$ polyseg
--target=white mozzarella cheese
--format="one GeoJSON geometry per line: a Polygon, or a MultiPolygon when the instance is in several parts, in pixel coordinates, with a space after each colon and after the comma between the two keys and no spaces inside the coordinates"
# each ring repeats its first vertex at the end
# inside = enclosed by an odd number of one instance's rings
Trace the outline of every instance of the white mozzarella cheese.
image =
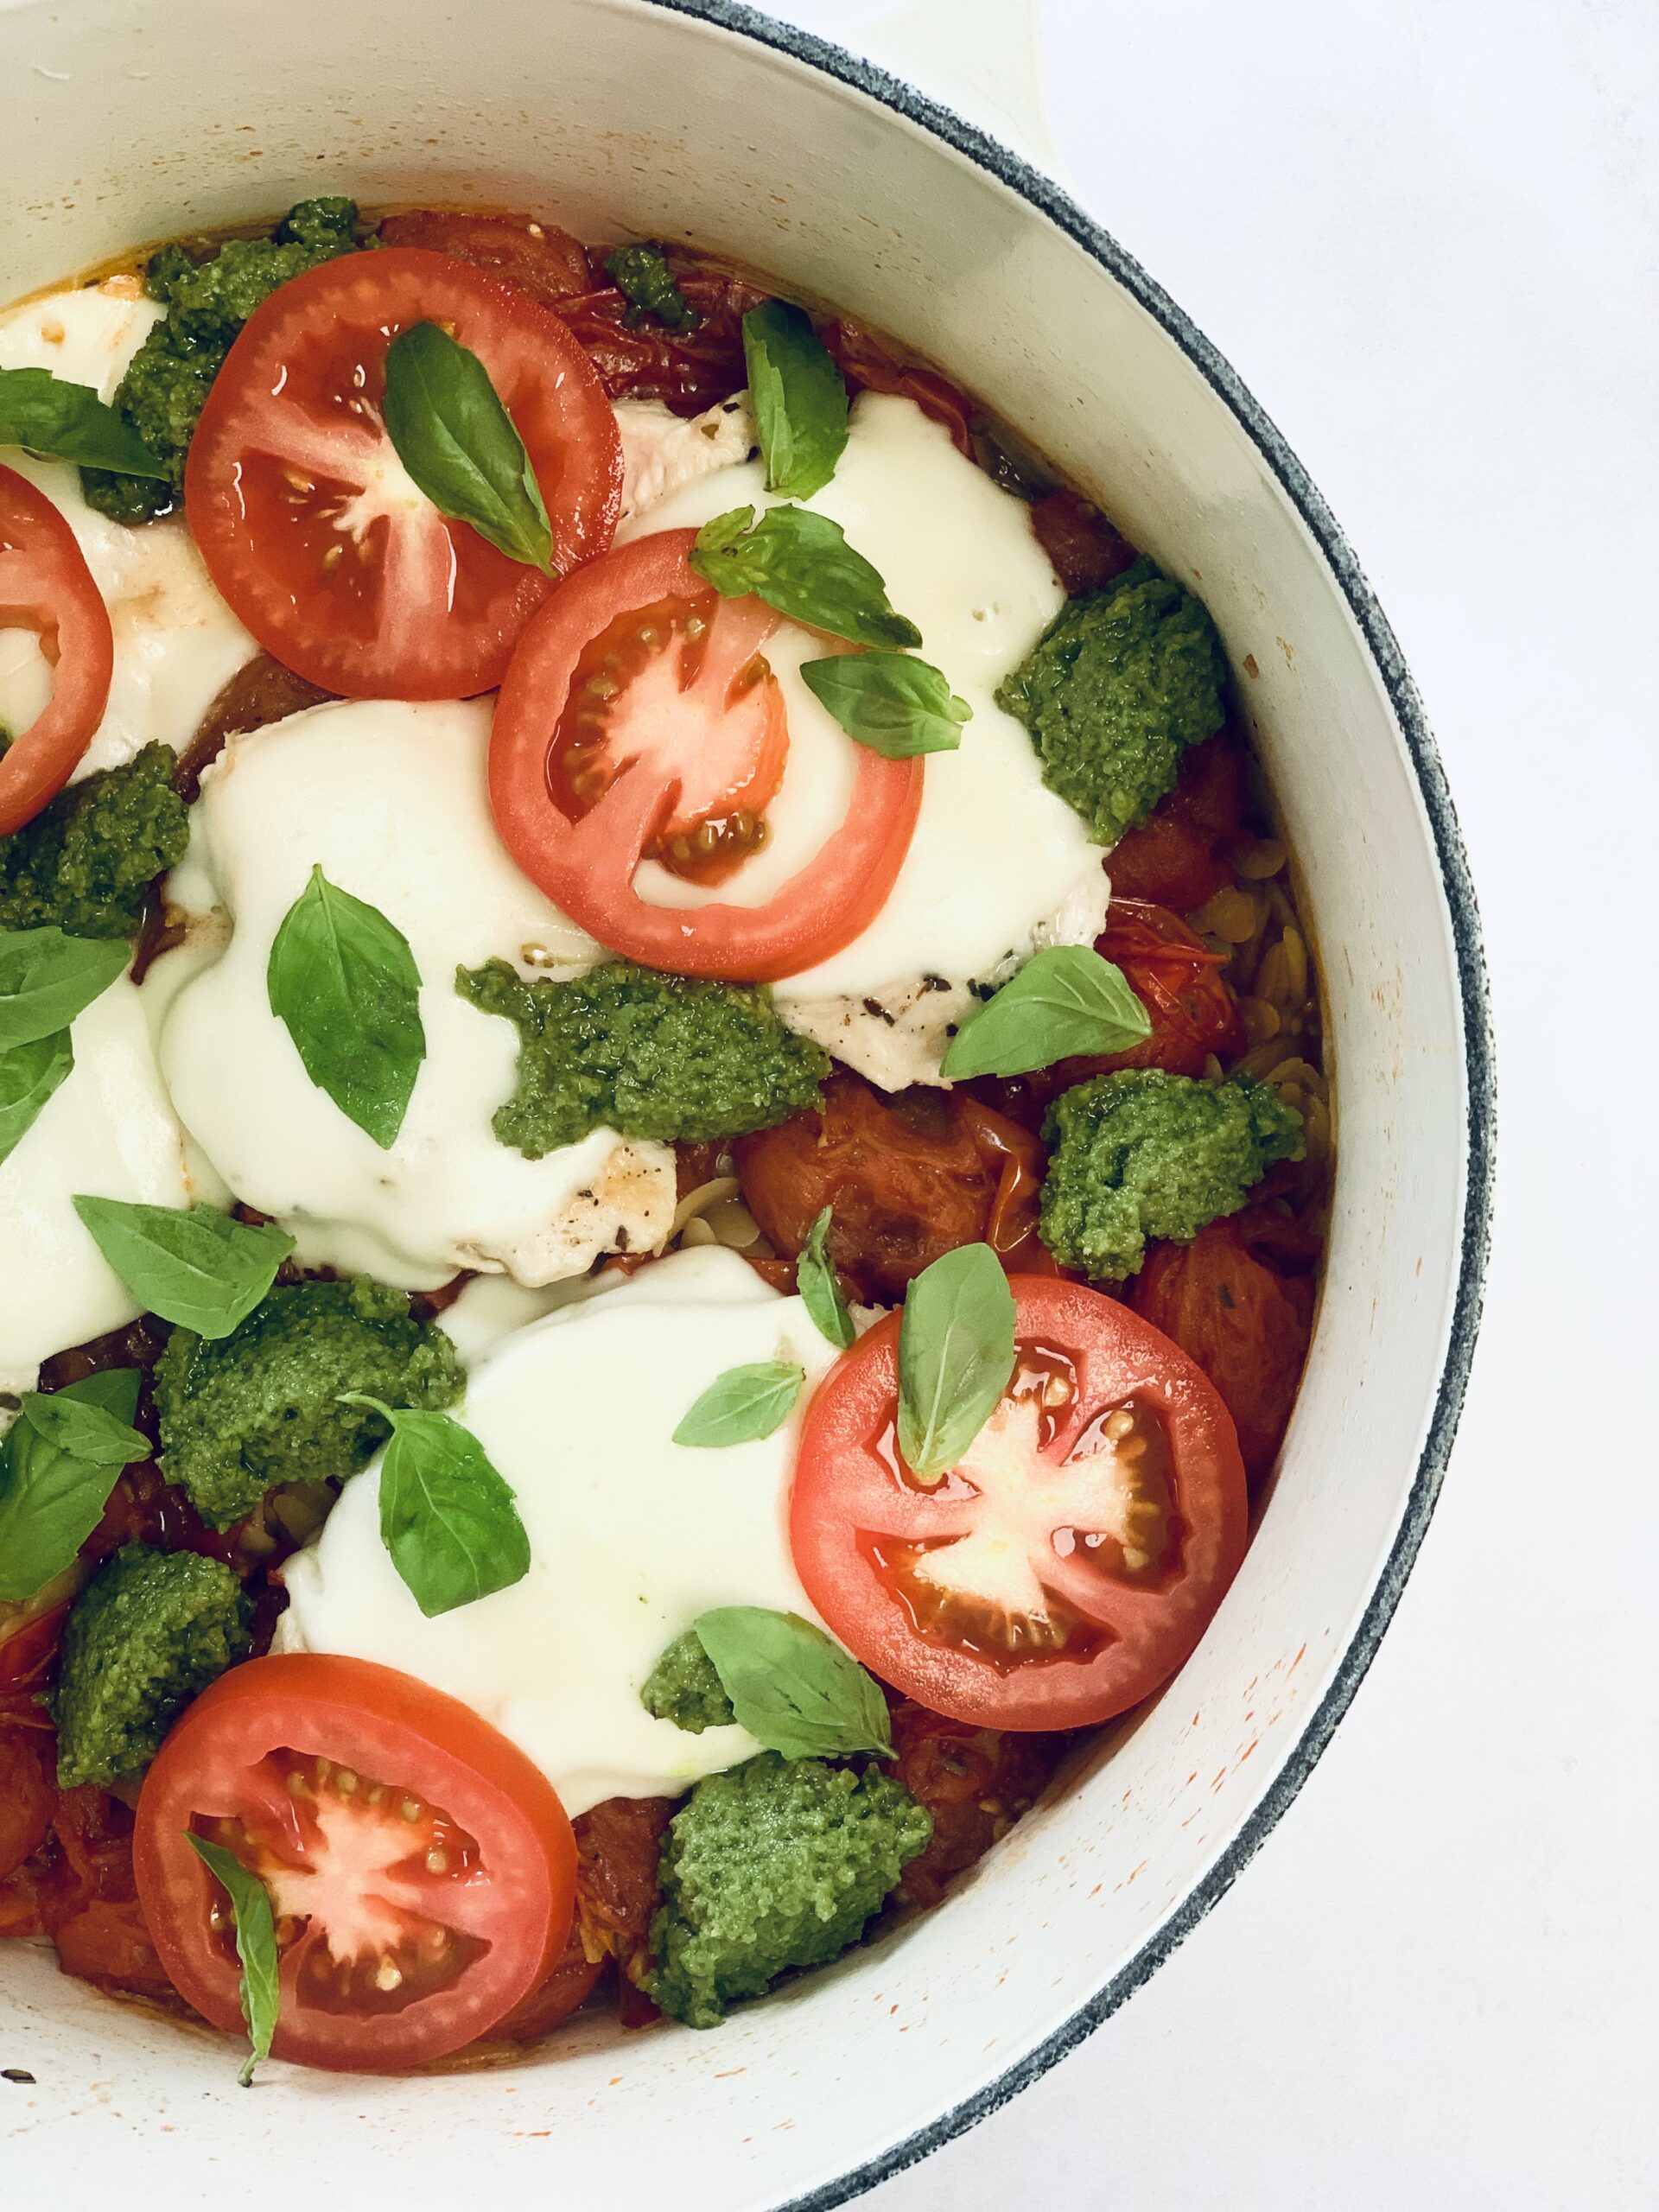
{"type": "MultiPolygon", "coordinates": [[[[114,638],[113,672],[107,711],[73,779],[121,765],[153,741],[180,750],[188,744],[215,696],[257,648],[213,587],[181,515],[140,526],[126,526],[97,513],[81,496],[79,471],[68,463],[33,459],[10,448],[3,458],[41,488],[68,521],[109,610],[114,638]]],[[[50,295],[0,315],[0,368],[42,367],[66,381],[92,385],[107,402],[162,309],[136,291],[133,279],[118,278],[99,286],[50,295]]],[[[0,630],[0,723],[16,733],[25,728],[50,696],[50,671],[32,632],[0,630]]]]}
{"type": "MultiPolygon", "coordinates": [[[[955,449],[947,433],[905,398],[866,393],[851,408],[849,442],[830,483],[805,504],[831,517],[882,575],[892,602],[922,630],[921,656],[938,666],[973,710],[957,751],[930,756],[918,829],[897,886],[869,927],[839,953],[773,986],[784,1015],[880,1081],[936,1080],[944,1029],[971,1004],[966,985],[995,981],[1042,943],[1090,941],[1101,930],[1108,898],[1103,855],[1072,809],[1045,787],[1027,730],[995,704],[994,692],[1063,605],[1064,594],[1030,525],[1028,509],[955,449]],[[889,1009],[935,997],[913,1024],[862,1015],[866,999],[889,1009]]],[[[659,904],[760,903],[802,865],[847,807],[856,750],[800,679],[799,663],[823,654],[823,641],[787,623],[767,642],[766,655],[786,699],[791,748],[783,785],[768,810],[770,842],[738,876],[709,893],[647,862],[637,879],[643,895],[659,904]]],[[[700,477],[623,525],[622,539],[702,523],[734,506],[772,505],[759,461],[744,461],[700,477]]]]}
{"type": "Polygon", "coordinates": [[[747,393],[740,393],[689,419],[677,416],[664,402],[622,400],[613,405],[623,457],[622,523],[635,521],[677,492],[708,474],[747,460],[758,447],[753,413],[747,393]]]}
{"type": "Polygon", "coordinates": [[[140,991],[123,977],[86,1009],[71,1027],[75,1065],[0,1169],[0,1389],[30,1389],[42,1359],[135,1319],[141,1308],[104,1259],[73,1209],[73,1196],[82,1193],[179,1209],[202,1196],[188,1170],[181,1133],[159,1077],[140,991]]]}
{"type": "Polygon", "coordinates": [[[287,1563],[283,1646],[341,1653],[392,1665],[461,1699],[517,1743],[547,1773],[573,1817],[607,1796],[672,1794],[751,1755],[759,1746],[737,1726],[691,1734],[645,1713],[639,1692],[661,1651],[708,1608],[741,1603],[814,1616],[789,1554],[785,1510],[802,1408],[767,1440],[715,1450],[677,1446],[671,1433],[692,1402],[728,1367],[773,1358],[799,1363],[810,1386],[836,1357],[796,1298],[780,1298],[733,1253],[706,1248],[671,1256],[605,1296],[571,1306],[512,1336],[474,1370],[460,1416],[515,1492],[532,1551],[529,1574],[512,1588],[427,1620],[392,1567],[378,1532],[378,1462],[348,1484],[314,1546],[287,1563]]]}
{"type": "Polygon", "coordinates": [[[219,957],[202,960],[189,944],[156,964],[156,988],[169,991],[172,961],[198,960],[162,1022],[162,1066],[180,1116],[232,1191],[294,1234],[302,1262],[367,1271],[403,1287],[434,1287],[462,1268],[504,1269],[531,1286],[582,1273],[607,1249],[656,1249],[667,1237],[675,1205],[673,1156],[665,1145],[628,1142],[605,1128],[534,1162],[497,1140],[490,1122],[513,1090],[518,1035],[511,1023],[478,1012],[455,993],[455,969],[501,956],[529,972],[575,972],[592,963],[598,948],[543,897],[505,855],[491,817],[486,785],[488,704],[361,701],[326,704],[232,742],[204,779],[187,861],[168,886],[174,902],[207,918],[219,957]],[[421,1010],[428,1047],[397,1140],[384,1152],[308,1079],[287,1029],[270,1010],[265,975],[274,935],[316,864],[334,884],[381,910],[407,938],[423,979],[421,1010]]]}

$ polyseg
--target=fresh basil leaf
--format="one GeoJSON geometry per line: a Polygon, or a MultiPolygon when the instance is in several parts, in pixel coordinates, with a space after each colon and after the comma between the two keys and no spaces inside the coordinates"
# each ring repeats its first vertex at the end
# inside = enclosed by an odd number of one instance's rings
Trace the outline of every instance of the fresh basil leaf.
{"type": "Polygon", "coordinates": [[[118,410],[103,402],[92,387],[60,380],[41,367],[0,369],[0,447],[17,446],[35,454],[139,478],[168,480],[169,469],[148,448],[118,410]]]}
{"type": "Polygon", "coordinates": [[[668,327],[690,334],[700,327],[703,317],[685,298],[673,276],[660,246],[644,243],[619,247],[605,259],[604,268],[631,304],[624,321],[632,327],[647,314],[668,327]]]}
{"type": "Polygon", "coordinates": [[[733,1707],[735,1720],[766,1747],[790,1758],[843,1757],[863,1751],[893,1756],[888,1707],[878,1682],[830,1637],[799,1616],[750,1606],[731,1606],[705,1611],[693,1625],[733,1707]]]}
{"type": "Polygon", "coordinates": [[[0,1051],[35,1042],[63,1031],[125,970],[131,960],[131,946],[124,939],[91,939],[71,937],[54,926],[17,931],[0,929],[0,1051]]]}
{"type": "Polygon", "coordinates": [[[899,1353],[898,1445],[906,1466],[919,1480],[933,1482],[956,1465],[997,1405],[1014,1372],[1015,1303],[1002,1267],[988,1244],[976,1243],[950,1251],[929,1267],[910,1284],[901,1319],[899,1353]]]}
{"type": "Polygon", "coordinates": [[[694,1402],[673,1433],[672,1440],[683,1446],[702,1448],[724,1447],[759,1440],[772,1435],[790,1415],[804,1383],[804,1370],[793,1363],[772,1360],[726,1370],[694,1402]]]}
{"type": "Polygon", "coordinates": [[[66,1030],[0,1052],[0,1165],[5,1161],[74,1065],[70,1033],[66,1030]]]}
{"type": "Polygon", "coordinates": [[[754,594],[784,615],[814,628],[868,647],[919,645],[922,635],[913,624],[893,610],[876,569],[848,544],[840,525],[808,508],[786,505],[768,509],[757,519],[753,506],[735,509],[713,519],[700,531],[690,557],[692,567],[727,598],[754,594]]]}
{"type": "Polygon", "coordinates": [[[121,1465],[149,1459],[151,1446],[130,1425],[137,1408],[142,1377],[137,1368],[103,1370],[47,1397],[31,1394],[23,1400],[23,1411],[0,1444],[0,1601],[29,1599],[69,1566],[101,1518],[121,1465]],[[105,1438],[103,1458],[81,1457],[51,1435],[54,1417],[38,1418],[36,1408],[72,1407],[101,1424],[93,1433],[105,1438]],[[116,1432],[133,1441],[117,1461],[107,1439],[116,1432]]]}
{"type": "Polygon", "coordinates": [[[480,358],[433,322],[419,322],[398,335],[385,353],[384,415],[387,433],[406,471],[442,515],[467,524],[508,557],[553,576],[552,537],[547,510],[524,442],[480,358]]]}
{"type": "Polygon", "coordinates": [[[828,1341],[842,1351],[855,1342],[855,1332],[849,1307],[826,1245],[834,1209],[825,1206],[812,1224],[797,1263],[797,1287],[816,1326],[828,1341]]]}
{"type": "Polygon", "coordinates": [[[446,1413],[394,1408],[371,1396],[347,1392],[340,1402],[371,1407],[390,1424],[392,1433],[380,1463],[379,1531],[395,1567],[426,1618],[441,1615],[519,1582],[530,1569],[531,1550],[512,1492],[472,1433],[446,1413]]]}
{"type": "Polygon", "coordinates": [[[288,1028],[308,1077],[383,1150],[395,1142],[427,1047],[418,1001],[420,976],[406,938],[378,910],[334,886],[314,865],[308,882],[278,927],[268,961],[267,984],[270,1006],[288,1028]]]}
{"type": "Polygon", "coordinates": [[[988,1075],[1011,1076],[1043,1069],[1071,1056],[1110,1054],[1128,1050],[1150,1036],[1151,1024],[1145,1005],[1118,967],[1090,947],[1058,946],[1039,950],[1012,980],[969,1014],[951,1039],[942,1061],[941,1073],[952,1080],[988,1075]]]}
{"type": "Polygon", "coordinates": [[[241,1967],[239,1995],[251,2045],[251,2051],[238,2076],[240,2086],[251,2086],[257,2063],[269,2057],[279,2011],[279,1955],[271,1904],[266,1886],[227,1848],[187,1830],[185,1837],[229,1897],[234,1919],[236,1947],[241,1967]]]}
{"type": "Polygon", "coordinates": [[[799,672],[810,689],[851,738],[888,759],[903,759],[959,747],[962,725],[972,717],[969,702],[952,694],[944,675],[929,664],[906,653],[879,649],[802,663],[799,672]]]}
{"type": "Polygon", "coordinates": [[[20,1419],[27,1422],[38,1436],[54,1449],[95,1465],[119,1470],[151,1456],[149,1440],[127,1421],[119,1419],[93,1400],[75,1396],[72,1389],[51,1393],[25,1393],[20,1400],[20,1419]]]}
{"type": "Polygon", "coordinates": [[[294,1249],[294,1239],[273,1224],[246,1225],[203,1204],[185,1211],[80,1194],[73,1199],[76,1212],[114,1271],[143,1308],[213,1340],[230,1335],[267,1294],[282,1262],[294,1249]]]}
{"type": "Polygon", "coordinates": [[[772,299],[746,314],[742,326],[745,361],[769,490],[790,499],[808,499],[830,481],[847,442],[848,393],[841,372],[802,309],[772,299]]]}

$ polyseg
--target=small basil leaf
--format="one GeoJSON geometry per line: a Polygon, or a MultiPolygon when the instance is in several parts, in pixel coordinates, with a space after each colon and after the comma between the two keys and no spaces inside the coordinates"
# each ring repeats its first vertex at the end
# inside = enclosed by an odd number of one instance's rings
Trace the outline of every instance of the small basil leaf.
{"type": "Polygon", "coordinates": [[[693,1624],[732,1705],[736,1721],[766,1747],[788,1758],[843,1757],[864,1751],[893,1756],[887,1704],[877,1682],[831,1637],[798,1616],[752,1606],[732,1606],[705,1611],[693,1624]]]}
{"type": "Polygon", "coordinates": [[[689,334],[699,327],[703,318],[683,296],[659,246],[644,243],[620,246],[606,257],[604,267],[631,305],[624,321],[632,327],[647,314],[666,327],[689,334]]]}
{"type": "Polygon", "coordinates": [[[848,396],[841,372],[802,309],[772,299],[746,314],[742,326],[745,360],[769,490],[790,499],[808,499],[829,482],[847,442],[848,396]]]}
{"type": "Polygon", "coordinates": [[[142,1378],[137,1369],[105,1370],[45,1398],[32,1394],[24,1400],[24,1411],[0,1443],[0,1601],[29,1599],[70,1565],[103,1515],[119,1467],[149,1457],[149,1442],[129,1427],[136,1412],[142,1378]],[[69,1405],[106,1421],[112,1430],[136,1440],[137,1450],[124,1451],[121,1459],[83,1458],[58,1444],[29,1414],[31,1408],[69,1405]]]}
{"type": "Polygon", "coordinates": [[[704,1448],[729,1446],[762,1439],[772,1434],[790,1415],[804,1386],[804,1374],[799,1364],[772,1360],[726,1370],[695,1402],[673,1433],[672,1440],[683,1446],[704,1448]]]}
{"type": "Polygon", "coordinates": [[[840,525],[810,509],[787,505],[767,509],[757,521],[753,506],[731,510],[702,528],[690,557],[692,567],[727,598],[753,594],[785,616],[830,634],[867,646],[909,646],[921,644],[921,634],[913,624],[893,611],[879,572],[848,544],[840,525]]]}
{"type": "Polygon", "coordinates": [[[400,334],[385,353],[384,417],[391,442],[410,476],[443,516],[466,523],[508,557],[553,575],[552,538],[546,507],[525,448],[480,359],[432,322],[421,322],[400,334]]]}
{"type": "Polygon", "coordinates": [[[797,1264],[798,1289],[811,1319],[824,1338],[839,1349],[846,1350],[855,1342],[855,1332],[849,1307],[827,1247],[827,1237],[832,1219],[832,1207],[825,1206],[812,1224],[797,1264]]]}
{"type": "Polygon", "coordinates": [[[251,2050],[238,2076],[240,2086],[251,2086],[257,2063],[269,2057],[279,2012],[279,1955],[270,1899],[265,1886],[230,1850],[187,1830],[185,1837],[229,1897],[234,1919],[236,1947],[241,1967],[239,1995],[251,2050]]]}
{"type": "Polygon", "coordinates": [[[75,1211],[111,1268],[143,1308],[213,1340],[230,1335],[267,1294],[281,1263],[294,1249],[294,1239],[273,1224],[245,1225],[206,1205],[182,1211],[79,1194],[73,1199],[75,1211]]]}
{"type": "Polygon", "coordinates": [[[94,1465],[118,1470],[150,1457],[150,1443],[127,1421],[120,1420],[95,1400],[75,1395],[73,1388],[48,1394],[29,1392],[22,1396],[20,1416],[44,1441],[56,1450],[94,1465]]]}
{"type": "Polygon", "coordinates": [[[803,662],[799,672],[810,689],[850,737],[887,758],[901,759],[959,747],[962,725],[972,717],[969,702],[952,694],[942,671],[911,655],[884,649],[803,662]]]}
{"type": "Polygon", "coordinates": [[[341,1402],[371,1407],[390,1424],[392,1433],[380,1463],[379,1498],[380,1534],[394,1567],[426,1618],[441,1615],[518,1583],[529,1571],[531,1552],[513,1493],[470,1431],[446,1413],[394,1408],[363,1394],[347,1393],[341,1402]]]}
{"type": "Polygon", "coordinates": [[[1144,1041],[1151,1033],[1151,1021],[1141,1000],[1117,966],[1089,947],[1061,946],[1039,950],[1015,976],[966,1018],[944,1055],[941,1071],[949,1079],[964,1079],[985,1075],[1010,1076],[1046,1068],[1071,1056],[1120,1053],[1144,1041]]]}
{"type": "Polygon", "coordinates": [[[988,1244],[976,1243],[948,1252],[910,1284],[901,1320],[899,1354],[898,1446],[907,1469],[920,1480],[934,1481],[956,1465],[998,1404],[1014,1371],[1015,1303],[1001,1265],[988,1244]]]}
{"type": "Polygon", "coordinates": [[[144,444],[119,411],[102,401],[92,387],[60,380],[41,367],[0,369],[0,446],[19,446],[32,453],[136,477],[168,481],[169,470],[144,444]]]}
{"type": "Polygon", "coordinates": [[[0,930],[0,1050],[35,1042],[65,1029],[125,970],[131,959],[131,946],[124,939],[88,939],[71,937],[53,926],[21,931],[0,930]]]}
{"type": "Polygon", "coordinates": [[[66,1030],[0,1052],[0,1165],[9,1157],[73,1066],[73,1054],[69,1031],[66,1030]]]}
{"type": "Polygon", "coordinates": [[[270,1006],[288,1028],[308,1077],[383,1150],[390,1147],[398,1134],[427,1046],[418,1002],[420,976],[407,940],[378,910],[334,886],[315,865],[307,887],[278,927],[268,961],[267,984],[270,1006]]]}

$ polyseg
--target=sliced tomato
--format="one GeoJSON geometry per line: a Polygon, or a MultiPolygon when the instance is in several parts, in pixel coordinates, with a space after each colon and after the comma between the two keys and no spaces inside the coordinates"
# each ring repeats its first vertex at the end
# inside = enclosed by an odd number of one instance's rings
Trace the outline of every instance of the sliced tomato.
{"type": "Polygon", "coordinates": [[[439,323],[480,359],[523,439],[551,522],[555,568],[565,574],[608,546],[620,508],[622,459],[613,416],[591,365],[559,318],[518,288],[445,255],[409,247],[342,257],[285,283],[248,320],[213,384],[188,450],[185,483],[188,518],[217,587],[261,645],[313,684],[345,696],[424,699],[467,696],[497,686],[521,630],[553,587],[550,577],[499,552],[467,524],[445,519],[404,471],[380,418],[386,350],[398,333],[424,320],[439,323]]]}
{"type": "Polygon", "coordinates": [[[554,307],[591,290],[592,273],[587,252],[579,241],[558,226],[517,215],[468,213],[453,211],[416,210],[385,217],[378,228],[381,246],[429,249],[485,270],[518,286],[544,305],[554,307]]]}
{"type": "Polygon", "coordinates": [[[611,950],[649,966],[702,976],[768,981],[809,967],[855,938],[887,899],[908,849],[920,803],[924,761],[887,760],[860,746],[847,814],[805,866],[762,904],[653,905],[633,881],[642,859],[664,858],[681,874],[717,881],[765,840],[764,809],[783,772],[789,740],[781,701],[761,650],[777,620],[758,600],[721,600],[689,564],[692,531],[658,533],[615,550],[564,580],[527,628],[500,691],[493,726],[488,779],[497,826],[518,864],[567,914],[611,950]]]}
{"type": "Polygon", "coordinates": [[[146,1776],[139,1802],[134,1858],[139,1895],[160,1955],[179,1994],[219,2027],[239,2031],[238,1967],[216,1885],[186,1838],[192,1832],[224,1844],[266,1884],[276,1918],[281,1963],[276,2055],[308,2064],[354,2071],[394,2072],[448,2055],[494,2026],[543,1978],[570,1935],[577,1859],[570,1825],[551,1786],[524,1754],[462,1704],[398,1672],[353,1659],[297,1653],[255,1660],[229,1671],[184,1713],[146,1776]]]}
{"type": "Polygon", "coordinates": [[[984,1727],[1048,1731],[1101,1722],[1151,1694],[1185,1661],[1216,1610],[1244,1555],[1249,1506],[1232,1419],[1210,1381],[1173,1344],[1122,1305],[1080,1284],[1016,1275],[1018,1364],[1008,1390],[954,1471],[926,1486],[904,1469],[895,1443],[900,1314],[891,1314],[838,1360],[816,1393],[805,1420],[790,1505],[791,1548],[806,1592],[830,1629],[880,1678],[932,1710],[984,1727]]]}
{"type": "Polygon", "coordinates": [[[52,671],[52,691],[46,707],[26,729],[16,734],[0,761],[0,836],[10,835],[29,821],[66,784],[102,721],[111,679],[113,640],[108,612],[70,526],[46,496],[18,472],[0,466],[0,628],[35,632],[52,671]]]}

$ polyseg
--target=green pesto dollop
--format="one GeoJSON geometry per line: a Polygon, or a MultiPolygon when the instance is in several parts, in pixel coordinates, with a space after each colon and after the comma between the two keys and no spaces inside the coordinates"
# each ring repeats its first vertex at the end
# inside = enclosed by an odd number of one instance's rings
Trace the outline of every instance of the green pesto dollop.
{"type": "Polygon", "coordinates": [[[156,1364],[154,1387],[165,1473],[184,1487],[200,1516],[216,1528],[226,1528],[251,1512],[269,1489],[284,1482],[344,1479],[360,1469],[389,1437],[388,1423],[371,1408],[338,1402],[343,1392],[361,1392],[398,1409],[442,1410],[461,1395],[464,1376],[454,1345],[442,1331],[412,1319],[405,1294],[359,1277],[277,1287],[226,1338],[207,1341],[186,1328],[175,1329],[156,1364]]]}
{"type": "Polygon", "coordinates": [[[668,327],[690,334],[700,327],[702,318],[681,291],[661,247],[649,243],[620,246],[606,258],[605,268],[630,304],[625,320],[632,327],[648,315],[668,327]]]}
{"type": "Polygon", "coordinates": [[[60,1677],[54,1700],[58,1732],[58,1782],[63,1788],[136,1779],[151,1761],[163,1737],[186,1704],[251,1649],[250,1608],[235,1573],[225,1563],[188,1552],[168,1553],[144,1544],[129,1544],[103,1566],[76,1601],[66,1623],[60,1677]]]}
{"type": "Polygon", "coordinates": [[[212,383],[245,321],[277,287],[303,271],[354,249],[357,209],[349,199],[327,198],[301,202],[289,211],[272,238],[229,240],[204,259],[176,244],[162,248],[146,267],[146,289],[168,311],[146,336],[114,396],[113,405],[169,472],[166,480],[137,479],[100,469],[82,469],[83,494],[94,509],[123,523],[140,523],[168,512],[179,502],[188,446],[212,383]]]}
{"type": "Polygon", "coordinates": [[[1153,1068],[1112,1072],[1067,1090],[1050,1107],[1044,1135],[1053,1148],[1042,1191],[1039,1234],[1060,1262],[1104,1281],[1122,1280],[1140,1269],[1148,1237],[1189,1242],[1211,1220],[1237,1211],[1271,1164],[1302,1154],[1301,1117],[1268,1085],[1245,1077],[1203,1082],[1153,1068]]]}
{"type": "Polygon", "coordinates": [[[1222,727],[1226,668],[1218,637],[1204,603],[1143,558],[1101,589],[1070,601],[1020,667],[997,689],[996,702],[1026,725],[1041,760],[1044,782],[1083,817],[1096,842],[1108,847],[1147,817],[1159,799],[1174,786],[1183,750],[1213,736],[1222,727]]]}
{"type": "Polygon", "coordinates": [[[605,1126],[631,1138],[703,1141],[769,1128],[817,1101],[830,1062],[820,1047],[791,1032],[778,1017],[766,989],[693,980],[612,961],[571,982],[523,981],[507,963],[497,959],[475,970],[457,970],[457,991],[479,1010],[512,1020],[520,1033],[517,1090],[493,1122],[499,1140],[534,1160],[605,1126]]]}
{"type": "Polygon", "coordinates": [[[699,1782],[665,1832],[658,1872],[664,1901],[652,1922],[647,1992],[664,2012],[694,2027],[715,2026],[735,1999],[761,1993],[785,1970],[826,1962],[858,1939],[910,1860],[925,1848],[932,1831],[931,1816],[902,1786],[873,1767],[864,1770],[765,1752],[738,1768],[699,1782]]]}
{"type": "Polygon", "coordinates": [[[668,1719],[683,1731],[701,1735],[707,1728],[734,1725],[735,1713],[713,1662],[695,1629],[690,1629],[667,1646],[648,1675],[641,1691],[641,1702],[653,1717],[668,1719]]]}
{"type": "Polygon", "coordinates": [[[0,927],[19,930],[54,925],[70,935],[104,938],[130,935],[137,927],[146,892],[155,878],[182,859],[188,840],[188,811],[171,784],[175,756],[158,742],[144,747],[130,762],[67,787],[22,828],[0,839],[0,927]]]}

